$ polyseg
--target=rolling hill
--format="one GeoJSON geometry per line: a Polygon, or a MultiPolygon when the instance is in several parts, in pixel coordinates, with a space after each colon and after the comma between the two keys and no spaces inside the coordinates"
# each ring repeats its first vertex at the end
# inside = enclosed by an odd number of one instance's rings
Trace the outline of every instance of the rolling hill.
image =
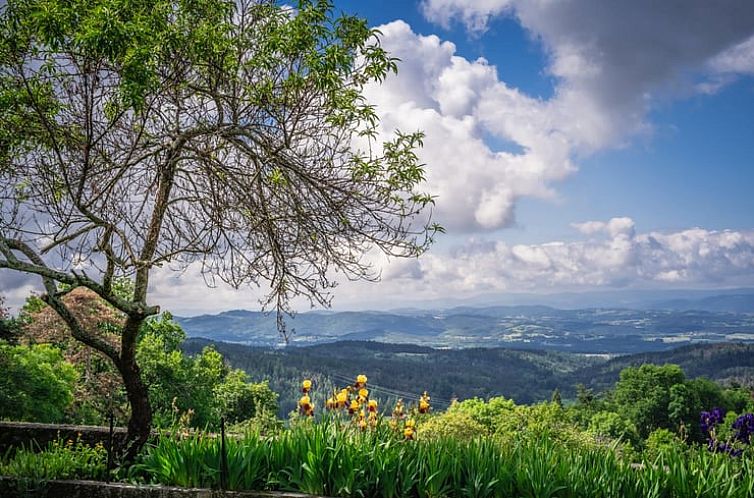
{"type": "Polygon", "coordinates": [[[281,393],[281,416],[293,409],[298,395],[298,382],[305,377],[313,378],[320,393],[329,393],[334,385],[342,386],[361,372],[368,373],[372,386],[379,386],[384,397],[413,397],[427,389],[441,407],[454,398],[487,397],[502,395],[521,403],[530,403],[550,399],[553,390],[558,387],[566,398],[574,397],[574,385],[581,383],[600,392],[615,383],[622,368],[645,363],[678,363],[690,377],[704,376],[716,380],[754,383],[754,345],[736,344],[694,345],[668,351],[622,356],[611,359],[581,354],[501,348],[437,349],[415,345],[352,341],[345,341],[305,347],[268,348],[209,341],[202,339],[189,339],[183,347],[192,354],[211,344],[219,350],[233,366],[246,370],[254,380],[268,379],[274,391],[281,393]]]}

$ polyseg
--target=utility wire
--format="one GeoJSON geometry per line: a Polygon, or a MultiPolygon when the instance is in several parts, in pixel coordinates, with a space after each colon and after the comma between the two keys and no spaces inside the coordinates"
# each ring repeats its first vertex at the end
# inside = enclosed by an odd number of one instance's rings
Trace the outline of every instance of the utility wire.
{"type": "MultiPolygon", "coordinates": [[[[421,399],[421,395],[400,390],[381,386],[372,383],[368,383],[368,390],[413,401],[418,401],[421,399]]],[[[353,380],[345,376],[337,374],[326,374],[339,382],[347,382],[350,386],[353,382],[353,380]]],[[[453,401],[433,397],[432,395],[431,400],[432,404],[449,406],[453,401]]]]}

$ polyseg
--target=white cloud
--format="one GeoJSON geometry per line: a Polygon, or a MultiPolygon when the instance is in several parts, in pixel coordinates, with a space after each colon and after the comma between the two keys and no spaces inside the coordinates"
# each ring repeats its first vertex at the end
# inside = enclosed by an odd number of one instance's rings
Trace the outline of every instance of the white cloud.
{"type": "Polygon", "coordinates": [[[422,11],[427,19],[448,28],[453,20],[460,20],[473,34],[480,34],[485,31],[491,18],[502,14],[511,8],[514,2],[513,0],[476,0],[471,2],[460,0],[430,0],[422,2],[422,11]]]}
{"type": "Polygon", "coordinates": [[[754,74],[754,35],[746,40],[724,51],[713,58],[709,64],[714,71],[722,74],[731,73],[754,74]]]}
{"type": "MultiPolygon", "coordinates": [[[[343,282],[335,290],[335,307],[339,309],[358,308],[398,308],[409,302],[452,297],[461,299],[485,293],[508,292],[532,292],[536,293],[592,291],[596,288],[668,288],[729,287],[754,285],[754,231],[711,230],[696,228],[672,232],[636,232],[631,218],[614,218],[605,222],[595,221],[578,224],[579,229],[591,227],[583,240],[511,245],[504,242],[473,239],[449,250],[430,252],[417,259],[388,259],[380,255],[372,254],[376,268],[382,268],[382,282],[343,282]]],[[[221,309],[244,308],[257,309],[262,290],[244,289],[237,291],[223,285],[209,291],[202,283],[196,271],[180,278],[166,270],[154,278],[152,301],[186,315],[221,309]]],[[[296,306],[303,311],[309,308],[302,300],[296,306]]]]}
{"type": "MultiPolygon", "coordinates": [[[[415,301],[452,297],[460,299],[486,293],[532,292],[537,293],[591,291],[597,288],[693,288],[746,287],[754,285],[754,231],[713,230],[694,228],[671,232],[654,231],[637,233],[632,219],[623,217],[604,221],[590,221],[573,225],[586,235],[582,240],[510,245],[502,241],[471,239],[449,250],[430,252],[417,259],[388,259],[383,255],[374,253],[369,255],[376,268],[382,270],[382,282],[343,282],[335,290],[335,307],[339,309],[398,308],[415,301]]],[[[203,281],[197,265],[180,274],[167,268],[155,271],[151,281],[150,302],[184,316],[238,308],[259,309],[265,289],[247,288],[236,290],[219,282],[215,288],[208,288],[203,281]]],[[[0,291],[7,296],[10,304],[18,306],[37,282],[21,275],[0,272],[0,291]]],[[[306,301],[299,299],[294,302],[296,310],[305,311],[309,308],[306,301]]]]}
{"type": "Polygon", "coordinates": [[[383,34],[382,43],[392,54],[401,59],[399,74],[382,84],[368,87],[365,96],[377,107],[384,131],[420,129],[426,133],[425,145],[420,154],[427,167],[427,190],[437,196],[436,219],[452,233],[494,230],[511,224],[514,219],[515,201],[523,196],[549,197],[553,195],[549,185],[576,170],[570,156],[583,142],[579,133],[572,133],[573,121],[562,109],[540,100],[529,97],[499,80],[496,69],[483,59],[471,61],[455,55],[455,46],[436,37],[416,35],[402,20],[379,27],[383,34]],[[515,151],[493,149],[484,139],[491,135],[516,145],[515,151]]]}
{"type": "Polygon", "coordinates": [[[542,45],[549,57],[548,72],[558,79],[553,107],[562,107],[575,120],[571,136],[583,128],[582,142],[592,142],[597,148],[609,140],[619,140],[626,135],[648,129],[644,117],[654,95],[672,86],[676,94],[695,90],[710,93],[730,81],[733,74],[753,74],[754,68],[754,10],[750,0],[659,2],[652,0],[625,0],[614,2],[599,0],[488,0],[471,2],[466,0],[423,0],[422,10],[428,20],[446,26],[458,20],[473,34],[482,34],[494,17],[512,16],[542,45]],[[691,81],[683,81],[692,72],[702,73],[707,79],[694,87],[691,81]]]}
{"type": "Polygon", "coordinates": [[[635,233],[634,222],[629,218],[615,218],[606,222],[588,222],[576,225],[581,231],[590,234],[590,239],[571,242],[558,241],[539,244],[509,245],[502,241],[490,242],[471,241],[448,253],[428,254],[418,260],[422,279],[408,283],[408,279],[387,280],[379,286],[409,285],[413,293],[426,297],[449,296],[462,297],[490,291],[531,291],[535,292],[591,290],[595,287],[657,287],[669,283],[685,287],[751,285],[754,281],[754,231],[719,231],[697,228],[668,233],[658,232],[635,233]],[[599,239],[592,236],[597,233],[605,235],[599,239]]]}
{"type": "MultiPolygon", "coordinates": [[[[652,129],[644,119],[655,94],[670,85],[684,84],[679,75],[690,70],[707,70],[717,75],[697,84],[697,90],[711,92],[720,87],[723,72],[742,71],[751,66],[751,40],[746,41],[754,32],[754,9],[741,9],[742,2],[731,1],[728,9],[697,0],[692,7],[659,8],[649,0],[605,4],[597,0],[574,0],[569,2],[498,0],[467,2],[459,0],[426,0],[423,5],[427,18],[445,25],[457,18],[472,30],[482,30],[493,16],[512,15],[542,43],[550,56],[549,72],[558,78],[554,95],[548,101],[532,97],[504,82],[506,66],[495,67],[483,58],[471,61],[457,55],[455,45],[438,37],[417,35],[403,20],[381,26],[383,46],[401,60],[399,74],[367,89],[366,97],[376,105],[385,131],[422,129],[427,135],[421,158],[427,165],[427,189],[437,196],[437,219],[452,233],[491,231],[513,224],[516,204],[521,197],[554,197],[553,185],[576,170],[575,159],[599,150],[624,144],[628,137],[652,129]],[[495,149],[497,143],[514,145],[495,149]]],[[[694,90],[690,80],[686,90],[694,90]]]]}
{"type": "Polygon", "coordinates": [[[590,235],[605,232],[611,236],[616,237],[620,235],[633,236],[634,232],[634,223],[632,219],[627,217],[618,217],[610,219],[608,222],[596,221],[590,221],[579,223],[574,223],[570,225],[583,234],[590,235]]]}

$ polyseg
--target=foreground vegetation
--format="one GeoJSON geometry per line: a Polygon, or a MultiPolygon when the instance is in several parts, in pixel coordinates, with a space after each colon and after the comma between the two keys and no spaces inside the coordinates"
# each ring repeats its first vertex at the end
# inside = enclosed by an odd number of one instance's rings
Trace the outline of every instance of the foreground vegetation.
{"type": "MultiPolygon", "coordinates": [[[[159,440],[148,443],[132,462],[120,461],[108,472],[106,449],[101,445],[90,447],[78,441],[56,441],[46,448],[18,448],[0,457],[0,473],[35,482],[64,478],[110,479],[135,483],[248,490],[284,490],[334,496],[433,497],[491,497],[496,496],[561,497],[603,496],[680,497],[692,496],[754,497],[754,414],[751,386],[722,385],[703,378],[689,379],[677,364],[623,367],[616,383],[598,395],[581,384],[566,399],[555,389],[549,402],[522,404],[501,396],[451,401],[410,393],[423,384],[424,368],[411,370],[400,393],[358,376],[337,387],[332,380],[344,377],[319,375],[304,381],[289,378],[286,397],[295,397],[295,410],[284,420],[276,416],[277,395],[266,382],[252,383],[245,372],[229,367],[220,351],[208,346],[186,354],[179,349],[185,334],[167,313],[147,321],[139,336],[137,353],[155,412],[156,425],[167,430],[159,440]],[[216,433],[222,419],[228,422],[228,436],[224,439],[216,433]]],[[[127,420],[127,405],[108,363],[60,334],[44,335],[53,324],[32,298],[19,316],[0,320],[10,334],[0,341],[0,365],[4,374],[0,383],[0,416],[37,421],[101,421],[111,409],[123,410],[120,421],[127,420]],[[115,386],[109,398],[103,398],[101,388],[115,386]]],[[[82,299],[83,314],[94,302],[82,299]]],[[[363,363],[354,355],[350,366],[363,363]]],[[[289,370],[273,370],[278,378],[289,370]]],[[[379,359],[370,360],[379,370],[379,359]]]]}
{"type": "MultiPolygon", "coordinates": [[[[226,439],[227,481],[222,483],[221,439],[200,432],[179,438],[162,437],[157,444],[147,446],[134,467],[118,470],[116,476],[129,482],[243,490],[285,490],[332,496],[428,497],[491,497],[495,496],[550,497],[687,497],[691,496],[750,497],[754,491],[754,460],[750,454],[735,458],[720,452],[711,452],[702,447],[666,444],[640,454],[622,451],[621,443],[602,441],[587,434],[563,431],[562,423],[552,431],[542,430],[533,420],[521,430],[489,437],[481,433],[470,434],[455,426],[456,435],[435,431],[449,412],[420,420],[418,440],[408,440],[384,419],[375,428],[362,431],[349,422],[332,418],[318,422],[300,420],[288,429],[270,434],[251,433],[226,439]]],[[[14,457],[0,464],[0,473],[42,479],[70,477],[103,478],[106,455],[103,451],[82,449],[79,444],[55,445],[42,454],[19,450],[14,457]]],[[[548,404],[542,408],[556,415],[560,412],[548,404]]]]}

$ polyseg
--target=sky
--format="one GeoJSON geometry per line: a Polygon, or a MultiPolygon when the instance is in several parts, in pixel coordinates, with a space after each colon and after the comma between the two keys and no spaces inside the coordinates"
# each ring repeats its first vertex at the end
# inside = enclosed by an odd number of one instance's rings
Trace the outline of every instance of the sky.
{"type": "MultiPolygon", "coordinates": [[[[446,230],[432,248],[418,259],[392,261],[376,254],[368,255],[382,277],[380,283],[344,282],[334,291],[334,309],[394,308],[408,302],[523,292],[546,293],[625,289],[717,289],[754,286],[754,9],[751,0],[619,0],[608,2],[601,0],[335,0],[335,9],[362,16],[381,32],[381,44],[400,60],[398,74],[365,89],[368,100],[376,105],[385,137],[395,130],[421,130],[427,135],[419,157],[426,165],[426,189],[437,197],[434,217],[446,230]]],[[[240,308],[257,309],[262,290],[216,288],[208,291],[197,270],[179,275],[166,269],[154,275],[151,300],[181,315],[240,308]]],[[[0,287],[14,304],[32,289],[26,280],[3,273],[0,287]]]]}

